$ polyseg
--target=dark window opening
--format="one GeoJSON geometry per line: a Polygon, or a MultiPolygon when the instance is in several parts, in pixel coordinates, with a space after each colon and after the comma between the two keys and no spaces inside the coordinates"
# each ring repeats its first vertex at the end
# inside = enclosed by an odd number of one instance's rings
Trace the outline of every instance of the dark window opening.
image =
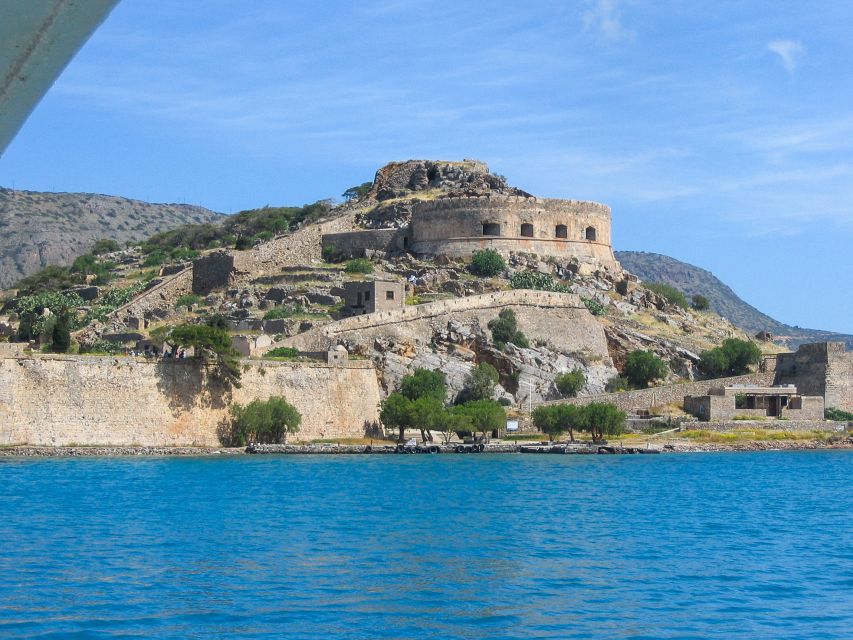
{"type": "Polygon", "coordinates": [[[525,237],[534,237],[534,232],[533,225],[528,223],[524,223],[521,226],[520,236],[525,237]]]}
{"type": "Polygon", "coordinates": [[[568,233],[567,226],[561,224],[556,226],[555,233],[555,237],[564,239],[568,238],[568,233]]]}
{"type": "Polygon", "coordinates": [[[369,301],[371,296],[370,292],[365,292],[364,297],[365,301],[369,301]]]}
{"type": "Polygon", "coordinates": [[[596,241],[597,237],[596,230],[595,228],[590,226],[586,228],[585,235],[586,240],[592,241],[596,241]]]}
{"type": "Polygon", "coordinates": [[[500,236],[500,223],[483,223],[483,236],[500,236]]]}
{"type": "Polygon", "coordinates": [[[390,291],[386,291],[386,300],[394,300],[394,291],[388,290],[390,291]]]}
{"type": "Polygon", "coordinates": [[[407,248],[408,246],[409,240],[408,236],[404,236],[403,239],[403,244],[404,248],[407,248]]]}

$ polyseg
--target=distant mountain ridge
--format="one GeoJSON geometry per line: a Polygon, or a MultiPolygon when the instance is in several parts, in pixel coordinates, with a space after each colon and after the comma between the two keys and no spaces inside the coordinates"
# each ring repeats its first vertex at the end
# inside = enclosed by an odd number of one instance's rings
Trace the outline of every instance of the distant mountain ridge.
{"type": "Polygon", "coordinates": [[[805,343],[821,341],[844,341],[849,349],[853,349],[853,335],[795,327],[776,320],[744,301],[728,286],[707,270],[661,254],[630,251],[615,251],[616,257],[623,267],[646,282],[663,282],[676,287],[688,296],[700,294],[708,298],[713,311],[729,320],[735,325],[752,334],[762,331],[768,331],[777,339],[792,347],[805,343]]]}
{"type": "Polygon", "coordinates": [[[0,288],[11,287],[19,280],[49,265],[68,265],[78,256],[88,252],[96,239],[111,238],[121,243],[146,239],[156,233],[189,223],[217,222],[222,215],[198,206],[178,204],[153,204],[121,197],[86,193],[47,193],[0,188],[0,288]]]}

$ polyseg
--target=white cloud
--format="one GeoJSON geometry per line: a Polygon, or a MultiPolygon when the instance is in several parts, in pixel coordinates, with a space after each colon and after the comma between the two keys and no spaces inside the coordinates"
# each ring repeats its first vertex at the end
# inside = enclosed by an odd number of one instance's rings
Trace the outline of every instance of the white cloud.
{"type": "Polygon", "coordinates": [[[623,26],[621,19],[618,0],[594,0],[591,7],[584,13],[584,29],[598,31],[605,39],[611,42],[627,41],[633,39],[634,33],[623,26]]]}
{"type": "Polygon", "coordinates": [[[783,66],[788,73],[793,73],[797,66],[798,60],[804,52],[806,48],[800,42],[792,40],[775,40],[768,43],[767,50],[779,56],[781,62],[783,66]]]}

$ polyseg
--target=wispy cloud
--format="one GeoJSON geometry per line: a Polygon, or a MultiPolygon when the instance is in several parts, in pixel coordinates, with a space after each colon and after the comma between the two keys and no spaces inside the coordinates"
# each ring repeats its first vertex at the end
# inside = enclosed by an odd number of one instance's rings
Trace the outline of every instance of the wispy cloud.
{"type": "Polygon", "coordinates": [[[615,42],[631,41],[634,37],[634,32],[626,28],[623,24],[618,0],[594,0],[591,7],[584,13],[584,26],[586,31],[595,31],[601,34],[606,41],[615,42]]]}
{"type": "Polygon", "coordinates": [[[770,41],[767,46],[767,50],[778,56],[783,66],[788,73],[793,73],[796,69],[800,58],[806,50],[801,42],[793,40],[780,40],[770,41]]]}

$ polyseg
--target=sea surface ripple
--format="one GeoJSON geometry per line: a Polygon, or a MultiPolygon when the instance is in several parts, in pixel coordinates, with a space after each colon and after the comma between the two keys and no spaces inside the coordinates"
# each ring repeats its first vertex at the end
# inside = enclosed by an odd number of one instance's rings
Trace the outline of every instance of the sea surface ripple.
{"type": "Polygon", "coordinates": [[[312,456],[208,458],[6,459],[0,467],[0,638],[466,638],[852,638],[853,622],[853,453],[832,451],[644,456],[312,456]]]}

